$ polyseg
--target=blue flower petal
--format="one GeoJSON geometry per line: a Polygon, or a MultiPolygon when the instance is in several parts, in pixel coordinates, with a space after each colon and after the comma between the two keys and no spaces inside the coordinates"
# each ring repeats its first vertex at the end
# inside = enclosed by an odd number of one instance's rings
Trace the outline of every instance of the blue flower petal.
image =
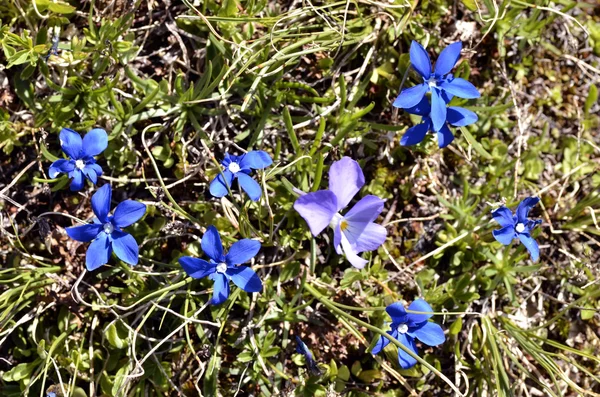
{"type": "Polygon", "coordinates": [[[516,212],[517,222],[520,223],[527,224],[529,211],[541,200],[537,197],[526,197],[518,206],[516,212]]]}
{"type": "Polygon", "coordinates": [[[502,228],[498,230],[493,230],[493,235],[496,240],[504,245],[510,245],[515,236],[515,231],[514,226],[510,225],[502,228]]]}
{"type": "Polygon", "coordinates": [[[495,221],[502,227],[510,226],[514,227],[514,221],[512,213],[507,207],[503,206],[492,211],[492,216],[495,221]]]}
{"type": "MultiPolygon", "coordinates": [[[[400,366],[404,369],[408,369],[414,366],[417,362],[417,360],[400,348],[398,348],[398,357],[400,366]]],[[[414,339],[406,334],[398,333],[398,339],[402,344],[408,348],[413,352],[418,355],[418,353],[414,339]]]]}
{"type": "Polygon", "coordinates": [[[70,190],[73,191],[78,191],[82,189],[83,189],[85,180],[84,175],[82,171],[78,169],[74,169],[71,173],[72,179],[70,186],[70,190]]]}
{"type": "Polygon", "coordinates": [[[62,150],[73,160],[79,159],[81,157],[82,145],[82,141],[81,137],[78,133],[71,129],[63,128],[60,132],[59,138],[60,140],[62,150]]]}
{"type": "Polygon", "coordinates": [[[243,155],[239,163],[240,167],[243,169],[251,168],[249,169],[262,169],[267,167],[272,164],[272,160],[267,152],[258,150],[259,151],[251,151],[243,155]]]}
{"type": "Polygon", "coordinates": [[[83,139],[83,156],[93,156],[97,155],[101,153],[107,148],[108,144],[108,136],[105,130],[97,128],[93,129],[86,134],[83,139]]]}
{"type": "Polygon", "coordinates": [[[364,229],[359,239],[355,242],[354,247],[355,251],[359,253],[367,251],[373,251],[379,248],[385,241],[387,237],[387,231],[385,227],[381,225],[373,223],[369,223],[364,229]]]}
{"type": "Polygon", "coordinates": [[[141,218],[142,218],[146,211],[146,205],[137,201],[133,200],[127,200],[118,204],[114,212],[113,222],[117,227],[122,228],[126,227],[136,222],[141,218]]]}
{"type": "Polygon", "coordinates": [[[403,146],[409,146],[417,144],[423,141],[429,129],[430,123],[428,118],[426,122],[422,122],[408,129],[402,137],[400,143],[403,146]]]}
{"type": "Polygon", "coordinates": [[[201,259],[187,256],[185,256],[178,259],[180,264],[184,270],[190,277],[198,279],[203,278],[211,274],[215,273],[216,269],[216,265],[201,259]]]}
{"type": "Polygon", "coordinates": [[[213,278],[214,282],[213,291],[213,297],[210,303],[214,305],[218,305],[226,301],[230,293],[229,281],[226,275],[221,273],[215,273],[213,278]]]}
{"type": "MultiPolygon", "coordinates": [[[[391,341],[387,338],[382,336],[380,336],[376,344],[371,352],[371,353],[375,355],[382,351],[391,341]]],[[[397,339],[397,337],[398,333],[396,329],[394,329],[387,332],[387,333],[394,338],[397,339]]]]}
{"type": "Polygon", "coordinates": [[[400,302],[396,302],[386,307],[386,311],[392,319],[392,324],[397,325],[401,323],[405,323],[407,320],[407,314],[406,310],[400,302]]]}
{"type": "Polygon", "coordinates": [[[443,330],[441,326],[435,323],[431,322],[426,322],[423,326],[411,332],[418,340],[427,345],[432,346],[436,346],[444,343],[446,339],[443,330]]]}
{"type": "Polygon", "coordinates": [[[87,165],[86,163],[86,168],[90,168],[94,170],[97,176],[100,177],[103,173],[103,171],[99,164],[93,163],[88,163],[87,165]]]}
{"type": "Polygon", "coordinates": [[[431,62],[428,54],[426,50],[420,44],[415,41],[412,41],[410,49],[410,60],[412,65],[419,74],[426,80],[430,78],[432,72],[431,69],[431,62]]]}
{"type": "Polygon", "coordinates": [[[437,134],[438,140],[438,144],[439,148],[444,148],[448,146],[454,139],[454,136],[450,130],[447,124],[444,124],[437,134]]]}
{"type": "Polygon", "coordinates": [[[431,107],[428,99],[425,95],[418,104],[412,107],[404,109],[407,112],[411,114],[419,115],[424,117],[428,117],[431,111],[431,107]]]}
{"type": "Polygon", "coordinates": [[[57,177],[59,173],[68,173],[73,171],[75,167],[74,161],[70,160],[63,159],[59,159],[52,163],[49,169],[49,177],[53,179],[57,177]]]}
{"type": "Polygon", "coordinates": [[[92,271],[109,262],[112,251],[111,243],[109,237],[106,233],[102,232],[97,236],[99,237],[91,243],[86,253],[86,267],[88,271],[92,271]]]}
{"type": "Polygon", "coordinates": [[[446,104],[441,95],[439,89],[435,88],[432,89],[431,102],[432,107],[430,116],[433,126],[433,131],[440,131],[441,128],[446,125],[447,109],[446,104]]]}
{"type": "Polygon", "coordinates": [[[108,215],[110,211],[111,200],[112,194],[111,187],[108,183],[97,190],[92,197],[91,201],[92,207],[94,213],[101,223],[105,223],[108,222],[108,215]]]}
{"type": "Polygon", "coordinates": [[[247,262],[255,256],[259,251],[261,247],[261,243],[259,241],[248,239],[243,239],[238,241],[231,246],[227,255],[226,256],[226,263],[231,266],[232,265],[239,265],[247,262]]]}
{"type": "Polygon", "coordinates": [[[425,300],[421,299],[417,299],[410,304],[408,308],[407,320],[413,324],[417,324],[422,323],[426,321],[433,316],[433,310],[429,304],[425,300]],[[418,312],[422,313],[412,313],[409,311],[418,312]]]}
{"type": "Polygon", "coordinates": [[[114,230],[111,234],[113,240],[112,243],[112,247],[117,257],[127,264],[134,265],[138,264],[139,254],[139,247],[137,242],[133,236],[127,233],[118,230],[114,230]]]}
{"type": "Polygon", "coordinates": [[[366,223],[373,222],[380,214],[384,207],[385,200],[382,199],[374,195],[367,195],[357,202],[346,214],[343,218],[349,223],[353,223],[357,222],[362,223],[366,223]]]}
{"type": "Polygon", "coordinates": [[[262,291],[262,283],[260,279],[256,273],[248,266],[240,266],[236,267],[227,269],[227,273],[233,282],[240,288],[249,293],[262,291]]]}
{"type": "Polygon", "coordinates": [[[447,79],[440,82],[439,86],[444,90],[455,96],[466,99],[479,98],[480,94],[474,85],[467,81],[461,78],[450,78],[452,79],[447,79]]]}
{"type": "Polygon", "coordinates": [[[87,166],[82,169],[83,174],[95,185],[97,182],[97,175],[93,168],[87,167],[87,166]]]}
{"type": "Polygon", "coordinates": [[[328,190],[320,190],[322,191],[312,192],[299,197],[294,204],[294,208],[304,219],[307,223],[314,237],[322,232],[330,223],[337,211],[337,199],[335,194],[328,190]]]}
{"type": "Polygon", "coordinates": [[[439,55],[435,65],[434,73],[437,78],[441,78],[447,74],[453,69],[457,62],[460,56],[462,48],[462,42],[456,42],[447,46],[439,55]]]}
{"type": "Polygon", "coordinates": [[[247,193],[251,200],[256,201],[260,199],[262,191],[260,185],[251,177],[243,172],[238,172],[236,175],[241,188],[247,193]]]}
{"type": "Polygon", "coordinates": [[[83,242],[87,242],[91,241],[96,238],[102,229],[102,224],[88,224],[84,225],[71,227],[66,228],[67,235],[71,238],[77,241],[83,242]]]}
{"type": "Polygon", "coordinates": [[[215,226],[209,226],[206,231],[202,238],[201,242],[201,246],[203,251],[209,258],[218,263],[221,263],[225,261],[222,244],[219,233],[215,226]]]}
{"type": "Polygon", "coordinates": [[[539,247],[536,241],[527,233],[519,233],[517,234],[519,239],[523,244],[529,252],[531,256],[533,262],[536,262],[539,258],[539,247]]]}
{"type": "Polygon", "coordinates": [[[447,107],[447,120],[451,125],[460,127],[469,125],[474,123],[478,120],[478,116],[473,112],[467,109],[460,107],[447,107]]]}
{"type": "Polygon", "coordinates": [[[429,90],[429,85],[424,83],[402,90],[398,96],[393,103],[393,106],[399,108],[410,108],[415,106],[419,104],[425,95],[429,90]]]}
{"type": "Polygon", "coordinates": [[[335,194],[337,202],[337,211],[344,209],[363,186],[364,186],[365,182],[364,174],[358,162],[346,156],[331,165],[329,172],[329,190],[335,194]]]}
{"type": "Polygon", "coordinates": [[[222,197],[226,196],[229,192],[227,186],[231,188],[231,184],[233,180],[234,176],[228,169],[223,171],[223,175],[219,174],[213,180],[210,185],[209,189],[211,194],[215,197],[222,197]],[[226,178],[224,180],[223,176],[226,178]]]}

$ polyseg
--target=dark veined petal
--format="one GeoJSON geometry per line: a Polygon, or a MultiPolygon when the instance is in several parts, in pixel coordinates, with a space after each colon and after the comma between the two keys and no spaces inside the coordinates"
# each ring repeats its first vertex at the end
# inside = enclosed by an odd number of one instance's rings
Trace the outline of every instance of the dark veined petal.
{"type": "Polygon", "coordinates": [[[215,273],[216,269],[216,265],[201,259],[187,256],[185,256],[178,259],[180,264],[184,270],[190,277],[198,279],[203,278],[211,274],[215,273]]]}
{"type": "Polygon", "coordinates": [[[262,192],[260,185],[250,176],[242,172],[238,172],[236,175],[241,188],[245,191],[252,201],[257,201],[260,199],[262,192]]]}
{"type": "Polygon", "coordinates": [[[86,253],[86,267],[88,271],[92,271],[109,262],[109,260],[112,253],[112,249],[111,244],[109,237],[106,233],[102,232],[97,236],[99,237],[91,243],[86,253]]]}
{"type": "Polygon", "coordinates": [[[85,180],[84,175],[82,171],[78,169],[74,169],[71,173],[72,179],[70,186],[70,190],[73,191],[78,191],[82,189],[83,189],[85,180]]]}
{"type": "MultiPolygon", "coordinates": [[[[398,347],[398,355],[400,367],[404,369],[408,369],[414,366],[418,361],[402,349],[398,347]]],[[[399,333],[397,338],[400,343],[409,349],[415,354],[418,355],[417,348],[414,339],[406,334],[399,333]]]]}
{"type": "Polygon", "coordinates": [[[403,146],[409,146],[417,144],[423,141],[429,129],[430,122],[422,122],[408,129],[402,137],[400,143],[403,146]]]}
{"type": "Polygon", "coordinates": [[[227,273],[230,277],[233,282],[240,288],[247,292],[258,292],[262,291],[262,283],[260,279],[256,273],[248,266],[240,266],[236,267],[227,269],[227,273]]]}
{"type": "Polygon", "coordinates": [[[241,160],[239,164],[242,169],[250,168],[253,169],[262,169],[267,167],[272,164],[272,160],[268,153],[264,151],[259,150],[255,151],[251,151],[243,155],[241,160]]]}
{"type": "Polygon", "coordinates": [[[322,191],[313,192],[300,196],[294,204],[294,208],[307,223],[314,237],[322,232],[330,223],[337,211],[337,199],[335,194],[328,190],[320,190],[322,191]]]}
{"type": "Polygon", "coordinates": [[[518,237],[530,254],[533,262],[536,262],[539,258],[539,247],[536,241],[527,233],[517,233],[518,237]]]}
{"type": "Polygon", "coordinates": [[[49,177],[53,179],[57,177],[59,173],[68,173],[73,171],[75,167],[73,160],[59,159],[52,163],[49,169],[49,177]]]}
{"type": "Polygon", "coordinates": [[[357,253],[368,251],[373,251],[379,248],[385,241],[387,237],[387,231],[385,227],[381,225],[373,223],[369,223],[364,229],[360,237],[354,245],[354,248],[357,253]]]}
{"type": "Polygon", "coordinates": [[[516,211],[517,221],[519,223],[527,224],[529,211],[541,200],[537,197],[527,197],[519,204],[516,211]]]}
{"type": "Polygon", "coordinates": [[[363,172],[359,164],[354,160],[349,157],[343,157],[338,161],[334,162],[331,166],[329,172],[329,190],[335,194],[337,201],[337,211],[343,208],[345,208],[352,199],[365,184],[365,180],[363,172]]]}
{"type": "Polygon", "coordinates": [[[243,239],[236,242],[231,246],[227,255],[226,256],[226,263],[231,266],[232,265],[239,265],[247,262],[253,258],[259,251],[261,247],[261,243],[259,241],[248,239],[243,239]]]}
{"type": "Polygon", "coordinates": [[[423,326],[411,332],[418,340],[427,345],[432,346],[436,346],[441,344],[445,342],[445,337],[444,332],[440,325],[432,322],[426,322],[423,326]]]}
{"type": "Polygon", "coordinates": [[[476,87],[472,84],[466,80],[461,78],[450,78],[442,81],[439,85],[442,89],[460,98],[470,99],[475,98],[479,98],[480,94],[476,87]]]}
{"type": "Polygon", "coordinates": [[[86,166],[82,170],[83,174],[95,185],[97,182],[97,175],[95,171],[91,168],[86,166]]]}
{"type": "Polygon", "coordinates": [[[354,267],[360,269],[364,268],[368,261],[360,257],[350,243],[343,232],[341,238],[341,243],[342,249],[346,258],[350,263],[354,267]]]}
{"type": "Polygon", "coordinates": [[[438,140],[438,144],[439,148],[444,148],[448,146],[454,139],[454,136],[449,128],[447,124],[446,124],[442,126],[442,127],[437,133],[438,140]]]}
{"type": "Polygon", "coordinates": [[[407,314],[406,310],[400,302],[396,302],[386,307],[386,311],[392,319],[392,324],[398,325],[400,323],[405,323],[407,320],[407,314]]]}
{"type": "Polygon", "coordinates": [[[499,225],[503,227],[510,226],[514,226],[514,221],[512,212],[507,207],[503,206],[492,211],[492,217],[499,225]]]}
{"type": "Polygon", "coordinates": [[[433,310],[429,304],[425,300],[421,299],[417,299],[410,304],[408,308],[408,312],[407,317],[408,321],[413,324],[417,324],[422,323],[426,321],[433,316],[433,310]],[[420,312],[418,313],[412,313],[414,312],[420,312]]]}
{"type": "Polygon", "coordinates": [[[62,150],[73,160],[79,159],[81,157],[82,145],[82,141],[81,137],[78,133],[71,129],[63,128],[60,132],[59,137],[62,150]]]}
{"type": "Polygon", "coordinates": [[[114,230],[111,235],[113,239],[112,243],[112,247],[117,257],[127,264],[131,265],[135,265],[138,263],[139,255],[139,247],[137,242],[133,236],[127,233],[118,230],[114,230]]]}
{"type": "Polygon", "coordinates": [[[228,192],[227,185],[231,189],[231,184],[234,178],[233,174],[227,169],[223,171],[223,175],[220,174],[215,177],[211,183],[209,190],[212,196],[217,197],[223,197],[227,195],[229,191],[228,192]]]}
{"type": "Polygon", "coordinates": [[[201,246],[203,251],[209,258],[218,263],[221,263],[225,261],[222,244],[219,233],[215,226],[210,225],[207,229],[201,240],[201,246]]]}
{"type": "Polygon", "coordinates": [[[108,136],[105,130],[97,128],[91,130],[84,136],[83,141],[83,155],[88,156],[95,156],[103,152],[107,148],[108,144],[108,136]]]}
{"type": "Polygon", "coordinates": [[[431,68],[431,62],[428,54],[424,47],[415,41],[412,41],[410,49],[410,60],[412,65],[417,72],[425,79],[429,79],[432,73],[431,68]]]}
{"type": "Polygon", "coordinates": [[[411,108],[419,104],[429,90],[429,84],[423,83],[412,87],[402,90],[398,96],[393,103],[393,106],[399,108],[411,108]]]}
{"type": "Polygon", "coordinates": [[[493,230],[493,235],[496,240],[504,245],[510,245],[515,236],[515,230],[513,226],[509,225],[497,230],[493,230]]]}
{"type": "Polygon", "coordinates": [[[456,42],[447,46],[440,54],[436,62],[435,67],[434,73],[437,78],[441,78],[447,74],[453,69],[457,62],[460,56],[462,48],[462,42],[456,42]]]}
{"type": "MultiPolygon", "coordinates": [[[[381,352],[391,341],[387,338],[383,336],[380,336],[371,353],[375,355],[381,352]]],[[[394,330],[387,331],[387,334],[391,336],[397,340],[398,332],[396,329],[392,329],[394,330]]]]}
{"type": "Polygon", "coordinates": [[[226,275],[221,273],[215,273],[213,277],[214,282],[213,289],[213,297],[210,303],[213,305],[218,305],[226,301],[230,293],[229,281],[226,275]]]}
{"type": "Polygon", "coordinates": [[[146,205],[137,201],[133,200],[127,200],[118,204],[114,212],[114,216],[113,220],[114,224],[120,228],[126,227],[136,222],[141,218],[142,218],[146,211],[146,205]]]}
{"type": "Polygon", "coordinates": [[[431,106],[430,106],[428,98],[424,96],[418,104],[412,107],[408,108],[405,109],[406,112],[412,114],[419,115],[424,117],[428,117],[431,111],[431,106]]]}
{"type": "Polygon", "coordinates": [[[94,170],[97,176],[100,177],[103,173],[103,171],[99,164],[93,163],[88,163],[86,166],[87,169],[88,167],[94,170]]]}
{"type": "Polygon", "coordinates": [[[110,211],[112,192],[111,187],[108,183],[97,190],[92,197],[91,202],[93,211],[96,216],[100,222],[104,223],[108,222],[108,215],[110,211]]]}
{"type": "Polygon", "coordinates": [[[79,226],[69,227],[65,229],[69,237],[77,241],[83,242],[87,242],[91,241],[96,238],[102,229],[102,224],[87,224],[79,226]]]}
{"type": "Polygon", "coordinates": [[[433,87],[432,91],[431,100],[432,104],[430,117],[432,122],[434,132],[440,131],[441,128],[446,125],[447,109],[446,104],[442,97],[439,89],[433,87]]]}
{"type": "Polygon", "coordinates": [[[447,112],[447,120],[451,125],[456,126],[466,126],[474,123],[478,120],[478,116],[473,112],[467,109],[460,107],[448,107],[447,112]]]}

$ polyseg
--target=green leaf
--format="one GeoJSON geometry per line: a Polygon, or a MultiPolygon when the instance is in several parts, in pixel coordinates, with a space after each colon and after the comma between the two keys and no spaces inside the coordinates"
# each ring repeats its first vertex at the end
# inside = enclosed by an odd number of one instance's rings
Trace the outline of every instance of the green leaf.
{"type": "Polygon", "coordinates": [[[53,12],[59,14],[70,14],[75,12],[76,8],[66,3],[60,2],[50,2],[48,5],[48,9],[53,12]]]}
{"type": "Polygon", "coordinates": [[[477,153],[487,160],[493,160],[493,158],[483,147],[471,134],[466,127],[461,127],[460,129],[463,134],[468,142],[473,148],[477,153]]]}
{"type": "Polygon", "coordinates": [[[584,113],[587,118],[589,116],[589,112],[594,103],[598,102],[598,89],[596,85],[592,84],[591,83],[588,95],[585,102],[584,109],[584,113]]]}

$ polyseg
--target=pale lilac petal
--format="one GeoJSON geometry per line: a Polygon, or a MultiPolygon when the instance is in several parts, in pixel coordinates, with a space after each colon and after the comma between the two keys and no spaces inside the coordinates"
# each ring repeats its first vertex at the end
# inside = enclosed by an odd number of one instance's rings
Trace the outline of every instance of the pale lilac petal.
{"type": "Polygon", "coordinates": [[[365,180],[363,172],[358,162],[348,157],[345,157],[333,163],[330,168],[329,175],[329,190],[334,193],[337,199],[337,205],[336,212],[346,207],[351,200],[365,184],[365,180]]]}
{"type": "Polygon", "coordinates": [[[304,219],[307,223],[314,237],[322,232],[330,223],[337,211],[338,204],[336,196],[333,192],[326,190],[322,190],[320,191],[308,193],[298,198],[294,204],[294,208],[304,219]]]}
{"type": "Polygon", "coordinates": [[[373,223],[369,223],[363,231],[360,237],[354,245],[354,250],[358,253],[369,251],[373,251],[379,248],[385,241],[387,237],[387,231],[385,227],[381,225],[373,223]]]}

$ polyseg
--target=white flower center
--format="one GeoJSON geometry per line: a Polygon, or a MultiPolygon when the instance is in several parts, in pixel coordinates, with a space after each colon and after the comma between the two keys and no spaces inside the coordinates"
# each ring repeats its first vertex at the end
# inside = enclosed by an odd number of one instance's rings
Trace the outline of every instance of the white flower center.
{"type": "Polygon", "coordinates": [[[335,230],[339,224],[342,231],[346,229],[347,227],[347,222],[343,217],[343,216],[338,213],[336,213],[332,219],[329,225],[331,228],[335,230]]]}
{"type": "Polygon", "coordinates": [[[82,170],[85,166],[86,165],[84,161],[80,159],[78,160],[76,160],[75,165],[76,168],[80,170],[82,170]]]}
{"type": "Polygon", "coordinates": [[[431,77],[427,80],[427,84],[428,84],[430,88],[437,88],[437,81],[434,75],[433,77],[431,77]]]}
{"type": "Polygon", "coordinates": [[[232,162],[231,162],[228,167],[228,170],[234,174],[240,171],[240,167],[238,163],[232,162]]]}
{"type": "Polygon", "coordinates": [[[401,324],[397,327],[397,331],[401,334],[406,334],[404,333],[408,332],[408,325],[406,324],[401,324]]]}
{"type": "Polygon", "coordinates": [[[216,267],[216,271],[219,273],[225,273],[228,267],[226,263],[219,263],[216,267]]]}
{"type": "Polygon", "coordinates": [[[525,229],[525,225],[522,223],[518,223],[515,228],[515,229],[518,233],[522,233],[525,229]]]}
{"type": "Polygon", "coordinates": [[[112,223],[110,222],[108,222],[103,225],[103,229],[106,234],[110,234],[114,231],[114,227],[112,223]]]}

